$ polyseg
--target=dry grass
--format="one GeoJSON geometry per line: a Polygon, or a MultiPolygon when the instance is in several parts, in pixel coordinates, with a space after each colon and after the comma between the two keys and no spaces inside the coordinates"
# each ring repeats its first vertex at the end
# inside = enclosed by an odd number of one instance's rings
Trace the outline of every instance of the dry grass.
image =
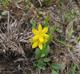
{"type": "Polygon", "coordinates": [[[50,44],[51,51],[50,52],[49,58],[51,59],[51,63],[57,63],[61,64],[61,69],[59,73],[60,74],[73,74],[72,71],[72,66],[73,64],[77,64],[78,66],[77,70],[77,74],[80,74],[80,43],[78,39],[80,34],[80,15],[79,0],[67,0],[63,2],[62,1],[63,5],[60,4],[62,3],[58,0],[57,1],[53,0],[54,3],[49,4],[49,6],[46,6],[43,1],[42,3],[41,0],[36,0],[38,1],[38,5],[35,6],[35,2],[30,3],[32,2],[26,0],[26,3],[25,0],[21,0],[19,1],[11,1],[9,5],[6,7],[2,5],[0,5],[0,60],[0,74],[7,74],[5,73],[12,74],[39,74],[37,73],[44,74],[50,74],[50,67],[46,68],[46,70],[41,72],[40,72],[35,69],[34,70],[33,63],[35,58],[34,57],[34,53],[35,49],[32,49],[29,40],[32,36],[31,27],[32,29],[31,21],[34,20],[38,23],[43,23],[44,18],[47,16],[51,17],[50,18],[49,23],[50,24],[49,27],[50,29],[53,25],[56,26],[57,30],[57,32],[53,33],[54,38],[52,40],[50,44]],[[8,65],[6,63],[7,61],[8,65]],[[71,11],[72,10],[74,11],[71,11]],[[38,17],[39,16],[41,17],[38,17]],[[49,72],[46,72],[47,71],[49,72]]]}

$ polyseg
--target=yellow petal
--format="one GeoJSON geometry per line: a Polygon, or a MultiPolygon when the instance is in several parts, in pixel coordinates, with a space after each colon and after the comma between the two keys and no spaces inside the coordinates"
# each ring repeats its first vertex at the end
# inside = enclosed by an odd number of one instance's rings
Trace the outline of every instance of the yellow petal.
{"type": "Polygon", "coordinates": [[[43,37],[39,37],[39,40],[42,44],[44,41],[43,37]]]}
{"type": "Polygon", "coordinates": [[[38,40],[39,36],[37,35],[36,34],[33,38],[33,42],[34,41],[38,40]]]}
{"type": "Polygon", "coordinates": [[[38,34],[38,32],[34,27],[32,30],[33,34],[38,34]]]}
{"type": "Polygon", "coordinates": [[[36,48],[38,46],[38,42],[34,42],[32,46],[32,48],[36,48]]]}
{"type": "Polygon", "coordinates": [[[43,35],[45,39],[49,38],[49,35],[47,34],[45,34],[43,35]]]}
{"type": "Polygon", "coordinates": [[[41,31],[42,29],[42,25],[40,23],[38,26],[38,30],[41,31]]]}
{"type": "Polygon", "coordinates": [[[41,49],[42,51],[43,46],[41,42],[39,45],[40,50],[41,49]]]}
{"type": "Polygon", "coordinates": [[[48,27],[45,27],[42,32],[45,33],[49,32],[48,31],[48,27]]]}

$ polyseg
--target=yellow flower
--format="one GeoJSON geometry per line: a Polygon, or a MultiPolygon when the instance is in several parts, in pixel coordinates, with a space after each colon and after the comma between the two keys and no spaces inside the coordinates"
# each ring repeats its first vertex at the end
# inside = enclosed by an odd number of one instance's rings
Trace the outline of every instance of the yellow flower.
{"type": "Polygon", "coordinates": [[[48,27],[44,27],[43,29],[40,23],[38,26],[38,29],[33,28],[32,31],[34,35],[32,38],[32,48],[40,47],[38,48],[42,49],[43,47],[43,46],[47,41],[49,37],[48,33],[47,35],[48,29],[48,27]]]}

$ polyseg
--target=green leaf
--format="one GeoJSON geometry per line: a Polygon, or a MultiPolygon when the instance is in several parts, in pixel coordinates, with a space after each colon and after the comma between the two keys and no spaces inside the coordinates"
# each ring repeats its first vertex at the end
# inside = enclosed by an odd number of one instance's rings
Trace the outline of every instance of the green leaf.
{"type": "Polygon", "coordinates": [[[45,70],[46,63],[42,60],[44,59],[39,59],[35,61],[34,66],[41,70],[41,69],[44,70],[45,70]]]}
{"type": "Polygon", "coordinates": [[[56,26],[52,26],[50,29],[48,42],[49,43],[53,40],[53,36],[54,32],[56,32],[57,29],[56,26]]]}
{"type": "Polygon", "coordinates": [[[45,44],[43,47],[43,49],[41,51],[38,47],[35,51],[35,58],[41,58],[46,57],[49,53],[49,48],[50,50],[49,45],[45,44]]]}
{"type": "Polygon", "coordinates": [[[35,51],[35,57],[36,59],[41,57],[41,51],[38,47],[35,51]]]}
{"type": "Polygon", "coordinates": [[[49,45],[45,44],[42,50],[41,51],[41,57],[44,57],[48,55],[49,53],[49,48],[50,50],[49,45]]]}
{"type": "Polygon", "coordinates": [[[58,72],[54,70],[53,69],[51,74],[58,74],[58,72]]]}
{"type": "Polygon", "coordinates": [[[32,24],[32,28],[35,28],[36,26],[36,21],[32,20],[29,22],[32,24]]]}
{"type": "Polygon", "coordinates": [[[77,66],[78,65],[74,64],[72,66],[72,74],[77,74],[76,68],[77,70],[77,66]]]}
{"type": "Polygon", "coordinates": [[[6,7],[9,3],[11,1],[9,0],[0,0],[0,4],[1,4],[6,7]]]}
{"type": "Polygon", "coordinates": [[[47,16],[44,21],[44,25],[45,27],[49,25],[49,17],[47,16]]]}
{"type": "Polygon", "coordinates": [[[52,64],[52,73],[50,74],[58,74],[59,70],[60,70],[61,66],[60,64],[52,64]]]}
{"type": "Polygon", "coordinates": [[[61,65],[59,64],[54,64],[52,65],[52,69],[53,69],[57,71],[59,71],[61,67],[61,65]]]}
{"type": "Polygon", "coordinates": [[[50,58],[44,58],[44,62],[49,62],[50,60],[50,58]]]}

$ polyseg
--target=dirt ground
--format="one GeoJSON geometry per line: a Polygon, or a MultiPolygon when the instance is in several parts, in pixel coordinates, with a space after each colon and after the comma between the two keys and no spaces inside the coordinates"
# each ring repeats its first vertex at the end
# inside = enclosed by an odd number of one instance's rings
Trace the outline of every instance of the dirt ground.
{"type": "MultiPolygon", "coordinates": [[[[51,74],[51,67],[49,66],[47,66],[45,70],[42,70],[40,71],[33,66],[34,60],[35,60],[34,53],[35,49],[32,49],[31,44],[29,41],[29,40],[32,36],[32,28],[31,21],[34,20],[37,22],[41,23],[45,22],[43,21],[46,16],[49,16],[49,27],[50,29],[53,25],[57,27],[57,32],[53,33],[52,32],[53,38],[50,44],[50,51],[48,56],[50,59],[50,60],[49,64],[56,63],[61,64],[61,68],[59,72],[59,74],[80,74],[80,1],[78,0],[52,0],[49,2],[45,0],[24,0],[10,0],[9,4],[7,3],[0,4],[0,74],[51,74]],[[77,64],[79,66],[75,69],[76,71],[76,73],[72,73],[72,68],[73,64],[77,64]],[[61,42],[62,41],[64,42],[61,42]]],[[[7,0],[3,0],[5,1],[7,0]]]]}

